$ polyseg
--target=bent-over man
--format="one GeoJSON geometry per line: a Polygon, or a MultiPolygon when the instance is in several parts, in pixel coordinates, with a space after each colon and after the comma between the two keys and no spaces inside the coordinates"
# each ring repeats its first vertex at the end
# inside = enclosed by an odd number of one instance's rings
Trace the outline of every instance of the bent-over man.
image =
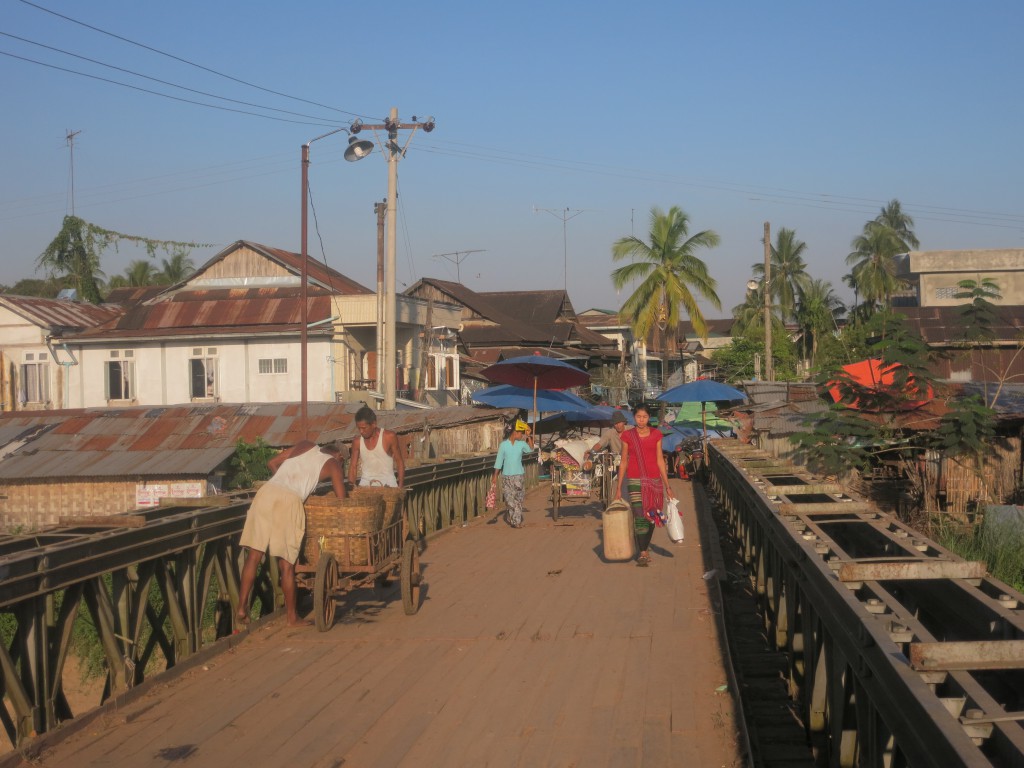
{"type": "Polygon", "coordinates": [[[322,448],[305,439],[275,456],[267,463],[273,475],[258,491],[249,508],[240,541],[248,550],[241,577],[240,598],[235,623],[246,624],[249,618],[249,601],[259,563],[265,552],[279,560],[281,589],[284,597],[288,626],[310,624],[299,620],[297,613],[297,593],[295,569],[305,529],[305,513],[303,503],[321,481],[330,479],[337,498],[346,497],[341,457],[343,446],[338,441],[322,448]]]}

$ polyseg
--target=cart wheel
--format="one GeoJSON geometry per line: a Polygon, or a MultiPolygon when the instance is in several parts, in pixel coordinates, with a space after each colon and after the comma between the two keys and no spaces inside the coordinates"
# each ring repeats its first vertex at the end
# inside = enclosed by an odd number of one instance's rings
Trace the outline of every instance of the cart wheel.
{"type": "Polygon", "coordinates": [[[421,579],[419,564],[419,554],[416,542],[412,540],[406,540],[403,548],[400,577],[401,581],[401,592],[405,615],[414,615],[418,610],[420,601],[421,579]]]}
{"type": "Polygon", "coordinates": [[[610,462],[605,464],[605,470],[602,477],[601,488],[601,503],[606,506],[611,502],[612,488],[612,470],[611,470],[610,462]]]}
{"type": "Polygon", "coordinates": [[[317,631],[324,632],[328,630],[334,625],[336,604],[335,599],[335,593],[338,587],[339,580],[335,557],[332,553],[321,552],[317,566],[313,592],[313,603],[314,621],[317,631]]]}

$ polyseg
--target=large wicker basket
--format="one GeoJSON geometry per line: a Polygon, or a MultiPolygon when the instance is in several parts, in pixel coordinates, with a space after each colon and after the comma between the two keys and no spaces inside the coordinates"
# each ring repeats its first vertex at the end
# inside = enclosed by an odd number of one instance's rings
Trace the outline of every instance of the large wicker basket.
{"type": "Polygon", "coordinates": [[[372,486],[357,486],[350,491],[353,498],[380,498],[383,503],[383,512],[382,527],[386,528],[400,518],[403,502],[407,491],[396,487],[372,486]]]}
{"type": "Polygon", "coordinates": [[[367,565],[369,558],[369,534],[380,532],[384,515],[384,503],[382,498],[367,496],[356,498],[338,499],[331,495],[309,497],[305,503],[306,519],[306,534],[304,550],[306,562],[311,565],[316,565],[321,551],[333,552],[342,564],[367,565]]]}

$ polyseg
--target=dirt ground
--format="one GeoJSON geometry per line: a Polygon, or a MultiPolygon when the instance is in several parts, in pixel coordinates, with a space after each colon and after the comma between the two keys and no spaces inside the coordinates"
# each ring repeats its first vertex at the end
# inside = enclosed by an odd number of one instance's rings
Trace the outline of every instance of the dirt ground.
{"type": "Polygon", "coordinates": [[[690,484],[673,480],[687,528],[687,540],[674,545],[660,529],[655,536],[652,567],[602,561],[600,511],[595,502],[563,505],[558,523],[551,522],[545,487],[529,493],[525,528],[512,530],[499,517],[476,522],[431,540],[421,556],[424,590],[419,614],[405,617],[397,588],[354,591],[341,600],[336,626],[326,633],[274,623],[251,633],[241,644],[90,723],[80,731],[39,752],[33,766],[163,766],[180,761],[194,767],[231,765],[336,767],[433,766],[687,766],[738,768],[744,764],[718,627],[714,580],[702,577],[713,568],[706,533],[698,527],[690,484]]]}

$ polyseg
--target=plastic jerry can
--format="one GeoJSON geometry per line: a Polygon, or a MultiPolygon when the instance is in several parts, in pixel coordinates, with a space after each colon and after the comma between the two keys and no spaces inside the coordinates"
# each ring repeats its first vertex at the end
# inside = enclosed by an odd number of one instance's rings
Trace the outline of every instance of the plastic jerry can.
{"type": "Polygon", "coordinates": [[[633,517],[629,504],[620,499],[612,502],[604,511],[602,517],[602,523],[603,533],[602,537],[604,558],[609,561],[624,561],[632,559],[635,554],[635,542],[633,530],[633,517]]]}

